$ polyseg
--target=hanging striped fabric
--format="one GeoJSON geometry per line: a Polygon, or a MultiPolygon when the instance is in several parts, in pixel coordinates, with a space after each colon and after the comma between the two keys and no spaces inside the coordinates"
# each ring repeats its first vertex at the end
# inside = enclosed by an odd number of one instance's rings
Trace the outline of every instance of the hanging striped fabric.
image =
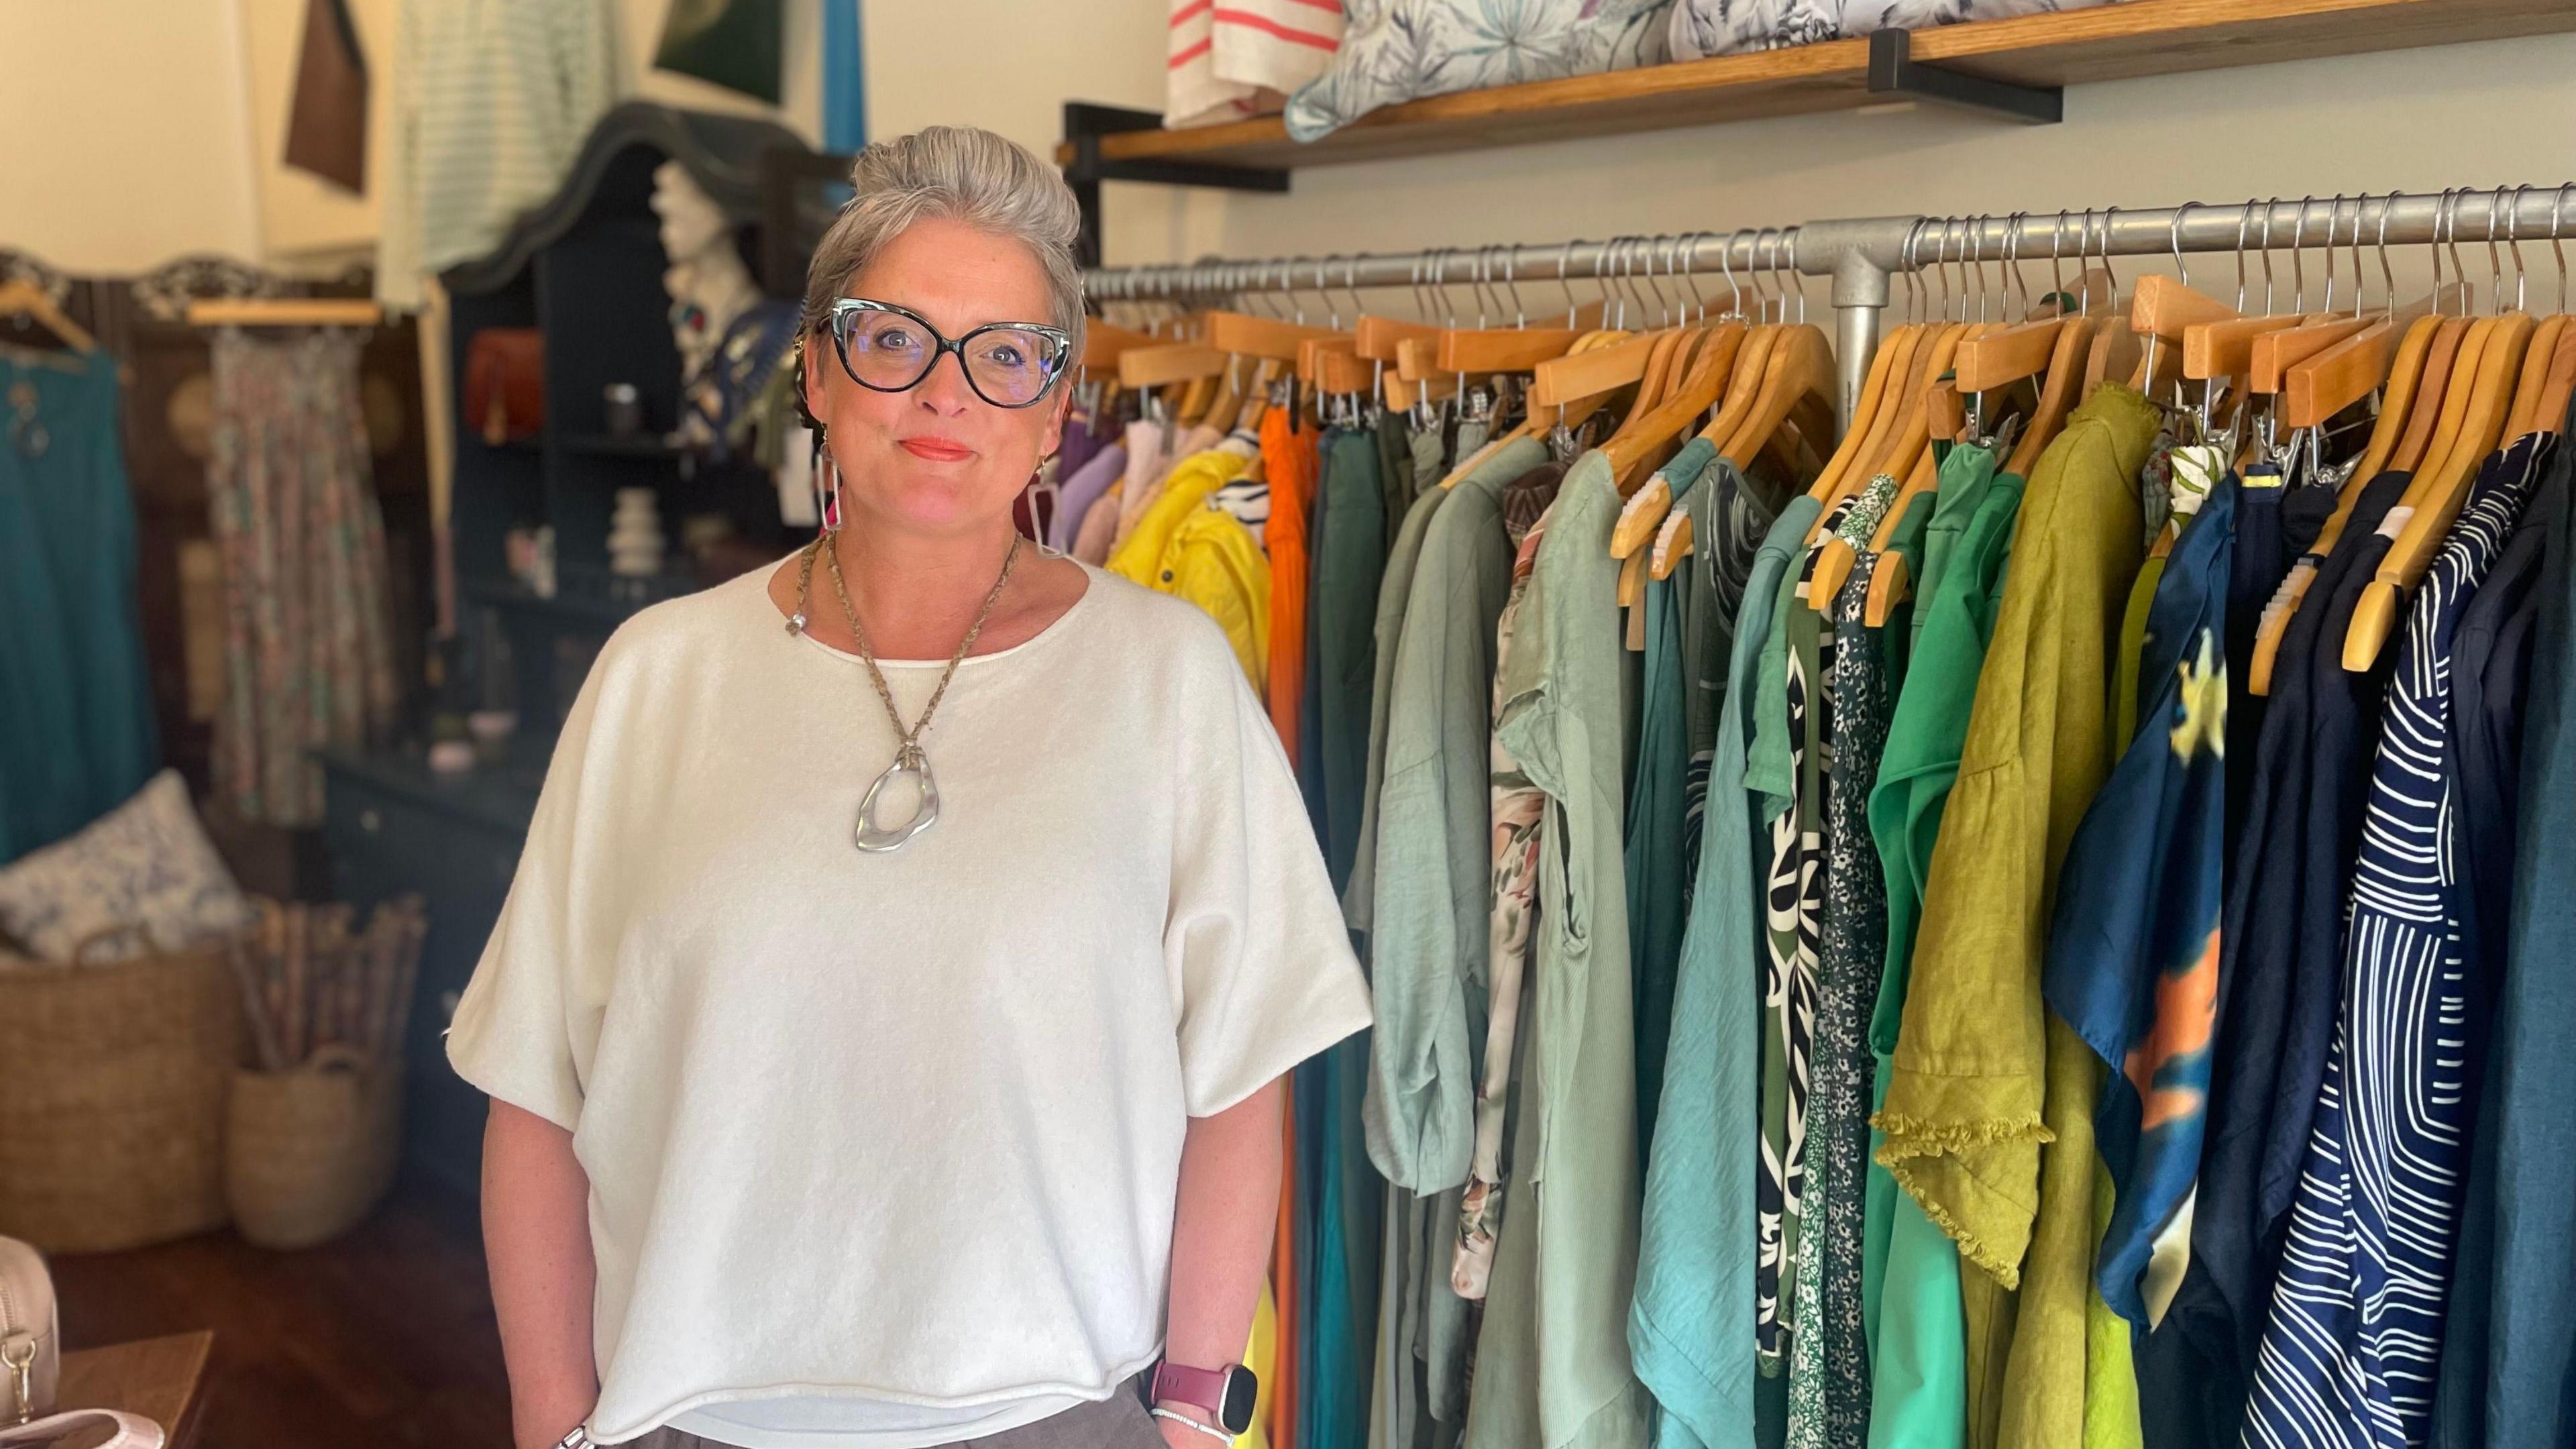
{"type": "Polygon", "coordinates": [[[2452,638],[2462,608],[2488,572],[2554,450],[2555,438],[2531,434],[2490,460],[2413,601],[2389,694],[2348,917],[2344,995],[2249,1407],[2245,1444],[2267,1449],[2330,1445],[2398,1449],[2426,1442],[2474,1107],[2473,978],[2497,964],[2469,960],[2459,931],[2461,879],[2452,861],[2456,830],[2444,770],[2450,724],[2448,678],[2452,638]]]}

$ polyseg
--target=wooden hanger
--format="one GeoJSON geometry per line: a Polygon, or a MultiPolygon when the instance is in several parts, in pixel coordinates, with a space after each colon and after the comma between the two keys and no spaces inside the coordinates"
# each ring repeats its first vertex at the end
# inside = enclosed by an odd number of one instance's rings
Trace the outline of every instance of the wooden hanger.
{"type": "Polygon", "coordinates": [[[1085,373],[1115,374],[1120,357],[1130,348],[1157,345],[1159,340],[1147,334],[1092,318],[1086,323],[1084,351],[1080,366],[1085,373]]]}
{"type": "Polygon", "coordinates": [[[1582,328],[1510,328],[1504,329],[1441,330],[1436,341],[1436,363],[1441,370],[1453,372],[1528,372],[1539,362],[1564,355],[1587,331],[1582,328]]]}
{"type": "MultiPolygon", "coordinates": [[[[1569,427],[1586,419],[1592,412],[1611,399],[1606,395],[1573,401],[1546,414],[1533,410],[1517,428],[1494,433],[1482,447],[1456,463],[1440,484],[1443,489],[1454,487],[1462,478],[1515,439],[1544,439],[1549,429],[1560,422],[1569,427]]],[[[1580,332],[1566,349],[1609,345],[1628,340],[1629,333],[1596,330],[1580,332]]],[[[1450,334],[1443,333],[1443,346],[1450,334]]]]}
{"type": "Polygon", "coordinates": [[[1820,502],[1833,496],[1842,478],[1865,456],[1873,456],[1883,445],[1898,410],[1896,396],[1911,375],[1913,355],[1925,330],[1923,324],[1906,324],[1884,338],[1875,353],[1849,427],[1807,492],[1820,502]]]}
{"type": "Polygon", "coordinates": [[[1203,343],[1181,342],[1128,348],[1119,357],[1117,367],[1121,384],[1132,389],[1148,389],[1174,383],[1214,377],[1224,371],[1228,364],[1227,354],[1203,343]]]}
{"type": "Polygon", "coordinates": [[[1345,336],[1334,330],[1236,312],[1214,311],[1207,314],[1206,340],[1208,345],[1228,354],[1293,362],[1299,358],[1299,348],[1303,342],[1345,336]]]}
{"type": "MultiPolygon", "coordinates": [[[[2548,375],[2527,430],[2556,435],[2562,432],[2572,399],[2576,397],[2576,318],[2562,318],[2563,326],[2556,340],[2548,365],[2548,375]]],[[[2526,361],[2526,367],[2535,366],[2534,362],[2526,361]]]]}
{"type": "MultiPolygon", "coordinates": [[[[1713,329],[1696,362],[1692,376],[1625,442],[1616,436],[1602,447],[1617,476],[1650,458],[1724,396],[1757,389],[1764,366],[1751,359],[1760,331],[1732,321],[1713,329]]],[[[1627,497],[1612,532],[1611,553],[1626,560],[1656,537],[1675,500],[1670,481],[1658,470],[1634,484],[1621,482],[1627,497]]]]}
{"type": "Polygon", "coordinates": [[[2047,446],[2055,440],[2078,401],[2095,337],[2102,331],[2119,329],[2093,317],[2068,318],[2036,405],[2010,458],[2003,463],[2003,470],[2026,478],[2047,446]]]}
{"type": "Polygon", "coordinates": [[[1848,541],[1825,534],[1825,522],[1836,505],[1867,487],[1870,481],[1883,474],[1897,478],[1901,485],[1915,473],[1919,455],[1929,454],[1930,391],[1949,367],[1958,345],[1976,324],[1955,322],[1935,325],[1918,346],[1914,372],[1885,447],[1871,466],[1851,470],[1836,488],[1809,534],[1808,546],[1817,551],[1808,599],[1818,613],[1829,613],[1835,595],[1857,560],[1857,551],[1848,541]]]}
{"type": "Polygon", "coordinates": [[[2360,599],[2342,646],[2344,668],[2364,672],[2373,666],[2395,628],[2404,592],[2422,580],[2471,491],[2482,460],[2496,447],[2517,389],[2519,374],[2535,324],[2527,314],[2510,313],[2500,318],[2480,319],[2488,324],[2475,349],[2475,372],[2462,390],[2467,395],[2462,424],[2450,439],[2450,448],[2408,487],[2407,505],[2414,508],[2360,599]]]}
{"type": "Polygon", "coordinates": [[[384,315],[381,306],[372,300],[357,298],[214,298],[189,302],[185,319],[194,326],[311,327],[360,327],[381,324],[384,315]]]}
{"type": "Polygon", "coordinates": [[[2570,321],[2565,315],[2555,314],[2538,320],[2524,362],[2520,386],[2503,436],[2509,441],[2534,432],[2556,433],[2559,418],[2548,417],[2545,404],[2570,321]]]}
{"type": "Polygon", "coordinates": [[[95,336],[71,320],[42,288],[22,278],[0,282],[0,315],[21,316],[42,325],[73,351],[84,353],[95,351],[98,345],[95,336]]]}
{"type": "MultiPolygon", "coordinates": [[[[2283,421],[2295,428],[2317,427],[2374,389],[2385,386],[2381,408],[2371,439],[2339,494],[2337,505],[2308,552],[2319,559],[2331,554],[2362,491],[2379,473],[2398,443],[2425,375],[2424,365],[2443,318],[2428,315],[2399,330],[2390,317],[2378,317],[2360,331],[2285,370],[2283,385],[2283,421]]],[[[2313,567],[2294,569],[2276,606],[2265,611],[2248,669],[2248,688],[2256,696],[2268,696],[2282,641],[2316,574],[2313,567]]]]}
{"type": "MultiPolygon", "coordinates": [[[[2393,324],[2392,331],[2400,334],[2421,318],[2436,312],[2465,313],[2472,301],[2468,286],[2454,282],[2395,311],[2354,316],[2342,314],[2313,317],[2299,326],[2259,336],[2254,342],[2247,375],[2248,387],[2256,393],[2277,394],[2286,392],[2289,369],[2380,324],[2393,324]]],[[[2334,412],[2375,388],[2386,377],[2384,371],[2367,386],[2341,399],[2334,412]]],[[[2380,366],[2386,368],[2388,348],[2379,350],[2380,366]]]]}
{"type": "MultiPolygon", "coordinates": [[[[2452,316],[2439,322],[2424,362],[2424,372],[2403,429],[2385,467],[2413,472],[2422,464],[2442,426],[2444,412],[2456,395],[2450,386],[2465,360],[2473,367],[2475,354],[2468,346],[2473,338],[2483,341],[2484,332],[2478,325],[2487,320],[2452,316]]],[[[2473,372],[2459,379],[2464,382],[2472,380],[2473,372]]]]}
{"type": "Polygon", "coordinates": [[[1404,341],[1436,343],[1438,328],[1426,323],[1408,322],[1365,313],[1356,320],[1354,338],[1359,356],[1381,364],[1399,362],[1398,347],[1404,341]]]}

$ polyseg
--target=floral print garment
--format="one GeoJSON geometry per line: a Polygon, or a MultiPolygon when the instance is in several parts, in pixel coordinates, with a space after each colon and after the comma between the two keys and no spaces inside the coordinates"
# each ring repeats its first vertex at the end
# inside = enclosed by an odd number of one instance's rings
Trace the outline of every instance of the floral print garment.
{"type": "Polygon", "coordinates": [[[1681,0],[1671,15],[1668,45],[1673,60],[1694,60],[1719,55],[1773,49],[1864,35],[1884,28],[1921,29],[1964,22],[2085,8],[2111,0],[1681,0]]]}
{"type": "MultiPolygon", "coordinates": [[[[1463,1195],[1451,1278],[1453,1290],[1464,1299],[1480,1303],[1486,1296],[1500,1223],[1508,1137],[1510,1076],[1522,991],[1531,950],[1545,792],[1531,782],[1496,734],[1490,743],[1491,807],[1494,854],[1489,962],[1490,1002],[1483,1075],[1476,1092],[1474,1141],[1470,1177],[1463,1195]]],[[[1543,514],[1519,541],[1508,595],[1496,630],[1494,716],[1501,718],[1503,667],[1546,524],[1543,514]]]]}
{"type": "Polygon", "coordinates": [[[1798,1275],[1786,1442],[1790,1449],[1865,1449],[1872,1389],[1862,1294],[1869,1111],[1874,1062],[1867,1037],[1887,935],[1886,886],[1868,827],[1867,807],[1892,712],[1880,643],[1863,624],[1863,610],[1879,555],[1862,551],[1835,601],[1830,692],[1834,733],[1827,807],[1825,910],[1819,963],[1806,1128],[1807,1158],[1803,1218],[1808,1249],[1798,1275]]]}
{"type": "MultiPolygon", "coordinates": [[[[1797,1323],[1812,1047],[1827,872],[1823,837],[1833,735],[1824,688],[1832,658],[1831,632],[1808,601],[1821,549],[1809,548],[1801,561],[1784,610],[1788,730],[1796,789],[1789,808],[1772,821],[1773,851],[1767,891],[1763,1131],[1763,1159],[1757,1185],[1756,1333],[1763,1370],[1775,1374],[1785,1365],[1797,1323]]],[[[1819,534],[1864,545],[1899,489],[1895,479],[1880,474],[1858,493],[1841,500],[1824,518],[1819,534]]]]}
{"type": "Polygon", "coordinates": [[[1658,64],[1666,60],[1671,0],[1350,0],[1341,47],[1329,70],[1293,93],[1284,118],[1289,134],[1298,141],[1315,140],[1379,108],[1428,96],[1658,64]]]}
{"type": "Polygon", "coordinates": [[[217,334],[212,349],[214,424],[208,478],[210,525],[223,565],[225,687],[213,734],[215,786],[245,819],[296,828],[320,823],[323,811],[323,774],[309,752],[324,746],[360,746],[379,739],[394,721],[398,691],[390,644],[386,548],[359,394],[359,339],[349,332],[322,332],[280,342],[227,331],[217,334]]]}

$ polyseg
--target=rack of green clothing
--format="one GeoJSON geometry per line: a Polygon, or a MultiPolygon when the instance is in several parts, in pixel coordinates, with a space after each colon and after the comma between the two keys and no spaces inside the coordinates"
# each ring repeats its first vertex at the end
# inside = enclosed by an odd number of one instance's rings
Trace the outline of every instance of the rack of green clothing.
{"type": "Polygon", "coordinates": [[[1394,1448],[2557,1444],[2576,1434],[2576,1106],[2549,1069],[2576,1020],[2576,899],[2556,886],[2576,870],[2576,449],[2563,448],[2576,356],[2561,264],[2573,186],[2037,216],[1824,221],[1759,232],[1102,271],[1087,283],[1106,308],[1228,300],[1338,324],[1369,290],[1413,291],[1426,334],[1544,325],[1580,279],[1642,321],[1562,328],[1564,347],[1653,345],[1659,358],[1579,427],[1503,384],[1409,411],[1279,388],[1220,444],[1168,461],[1120,571],[1150,586],[1193,519],[1246,516],[1245,478],[1268,490],[1251,550],[1232,544],[1223,606],[1299,774],[1373,980],[1375,1031],[1299,1073],[1287,1210],[1270,1443],[1394,1448]],[[1674,350],[1795,332],[1783,271],[1833,278],[1843,442],[1756,453],[1698,442],[1630,447],[1674,350]],[[2033,380],[1968,393],[1932,346],[2085,315],[2098,261],[2158,253],[2177,263],[2130,318],[2176,355],[2086,381],[2062,417],[2033,380]],[[2309,328],[2311,358],[2353,341],[2374,385],[2301,422],[2294,388],[2250,386],[2257,338],[2309,328]],[[2432,246],[2434,310],[2406,317],[2389,248],[2432,246]],[[1927,434],[1918,470],[1846,466],[1917,455],[1873,442],[1885,406],[1927,434]],[[2189,255],[2234,254],[2219,287],[2190,291],[2189,255]],[[1650,550],[1633,551],[1639,499],[1670,502],[1650,550]]]}

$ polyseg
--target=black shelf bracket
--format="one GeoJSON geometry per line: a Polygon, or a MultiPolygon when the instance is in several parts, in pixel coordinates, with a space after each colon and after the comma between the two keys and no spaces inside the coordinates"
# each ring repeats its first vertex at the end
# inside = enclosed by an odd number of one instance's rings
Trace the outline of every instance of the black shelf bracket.
{"type": "Polygon", "coordinates": [[[2033,124],[2058,124],[2063,119],[2063,90],[2059,87],[2033,87],[1998,81],[1916,61],[1911,56],[1909,30],[1891,27],[1870,33],[1867,90],[1870,95],[1927,99],[2033,124]]]}
{"type": "Polygon", "coordinates": [[[1284,169],[1257,168],[1194,162],[1104,160],[1099,139],[1105,135],[1162,128],[1162,117],[1157,113],[1069,100],[1063,107],[1063,132],[1074,153],[1063,174],[1075,193],[1083,221],[1076,259],[1084,266],[1102,265],[1100,182],[1110,180],[1283,194],[1289,189],[1290,173],[1284,169]]]}

